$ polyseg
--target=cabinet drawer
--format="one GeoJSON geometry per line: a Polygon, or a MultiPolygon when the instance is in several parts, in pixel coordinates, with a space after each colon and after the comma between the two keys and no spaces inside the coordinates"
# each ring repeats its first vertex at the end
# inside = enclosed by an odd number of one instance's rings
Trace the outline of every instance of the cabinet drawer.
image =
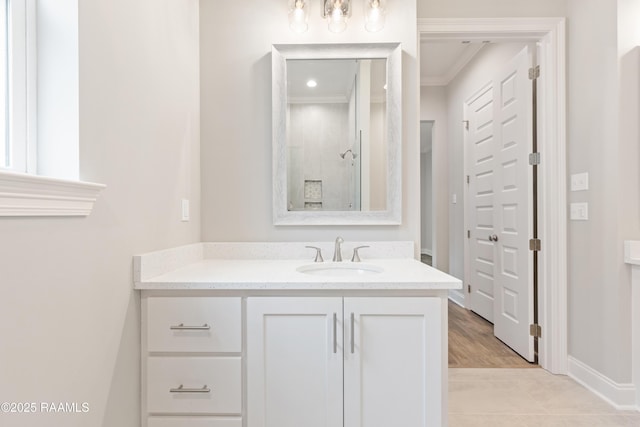
{"type": "Polygon", "coordinates": [[[147,302],[147,349],[151,352],[241,352],[241,298],[191,297],[148,297],[147,302]]]}
{"type": "Polygon", "coordinates": [[[200,417],[150,417],[148,420],[147,427],[242,427],[242,418],[228,418],[226,417],[222,418],[200,417]]]}
{"type": "Polygon", "coordinates": [[[241,371],[241,357],[149,357],[147,361],[147,412],[152,413],[224,414],[229,415],[241,414],[241,390],[242,386],[241,371]]]}

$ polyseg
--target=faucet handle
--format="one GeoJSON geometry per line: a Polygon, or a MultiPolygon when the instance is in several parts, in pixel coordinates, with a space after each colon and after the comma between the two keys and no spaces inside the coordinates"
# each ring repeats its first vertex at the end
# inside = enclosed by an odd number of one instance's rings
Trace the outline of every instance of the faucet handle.
{"type": "Polygon", "coordinates": [[[316,255],[314,261],[315,262],[322,262],[324,261],[321,253],[321,248],[313,246],[305,246],[306,248],[315,249],[316,251],[316,255]]]}
{"type": "Polygon", "coordinates": [[[361,262],[360,256],[359,255],[358,250],[364,248],[368,248],[371,246],[366,246],[366,245],[364,246],[359,246],[354,248],[352,257],[351,262],[361,262]]]}

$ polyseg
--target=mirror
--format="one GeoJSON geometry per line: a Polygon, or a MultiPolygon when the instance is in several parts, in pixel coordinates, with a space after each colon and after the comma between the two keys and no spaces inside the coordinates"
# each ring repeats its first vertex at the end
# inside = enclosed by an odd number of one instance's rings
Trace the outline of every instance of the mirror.
{"type": "Polygon", "coordinates": [[[341,225],[364,224],[401,224],[401,49],[399,43],[389,44],[274,45],[272,50],[273,92],[273,190],[274,225],[341,225]]]}

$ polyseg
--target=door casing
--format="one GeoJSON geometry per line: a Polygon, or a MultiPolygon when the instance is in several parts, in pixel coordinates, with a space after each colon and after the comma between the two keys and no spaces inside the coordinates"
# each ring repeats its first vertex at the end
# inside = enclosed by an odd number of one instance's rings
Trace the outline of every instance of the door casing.
{"type": "MultiPolygon", "coordinates": [[[[542,328],[542,336],[539,341],[539,365],[554,374],[567,374],[568,366],[567,323],[567,294],[566,149],[566,26],[565,18],[472,18],[450,19],[427,18],[418,20],[417,27],[420,40],[489,40],[511,42],[533,42],[538,44],[537,62],[541,69],[541,74],[538,80],[538,146],[542,161],[538,168],[538,199],[539,237],[542,243],[538,265],[538,281],[539,323],[542,328]]],[[[434,249],[437,255],[438,241],[434,242],[434,249]]]]}

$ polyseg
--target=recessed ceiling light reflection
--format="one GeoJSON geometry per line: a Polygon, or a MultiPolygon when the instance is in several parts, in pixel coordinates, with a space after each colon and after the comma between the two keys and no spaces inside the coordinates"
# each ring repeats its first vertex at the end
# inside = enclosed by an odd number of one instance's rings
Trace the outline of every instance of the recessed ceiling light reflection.
{"type": "Polygon", "coordinates": [[[317,82],[314,80],[309,80],[306,84],[308,88],[313,88],[317,86],[317,82]]]}

